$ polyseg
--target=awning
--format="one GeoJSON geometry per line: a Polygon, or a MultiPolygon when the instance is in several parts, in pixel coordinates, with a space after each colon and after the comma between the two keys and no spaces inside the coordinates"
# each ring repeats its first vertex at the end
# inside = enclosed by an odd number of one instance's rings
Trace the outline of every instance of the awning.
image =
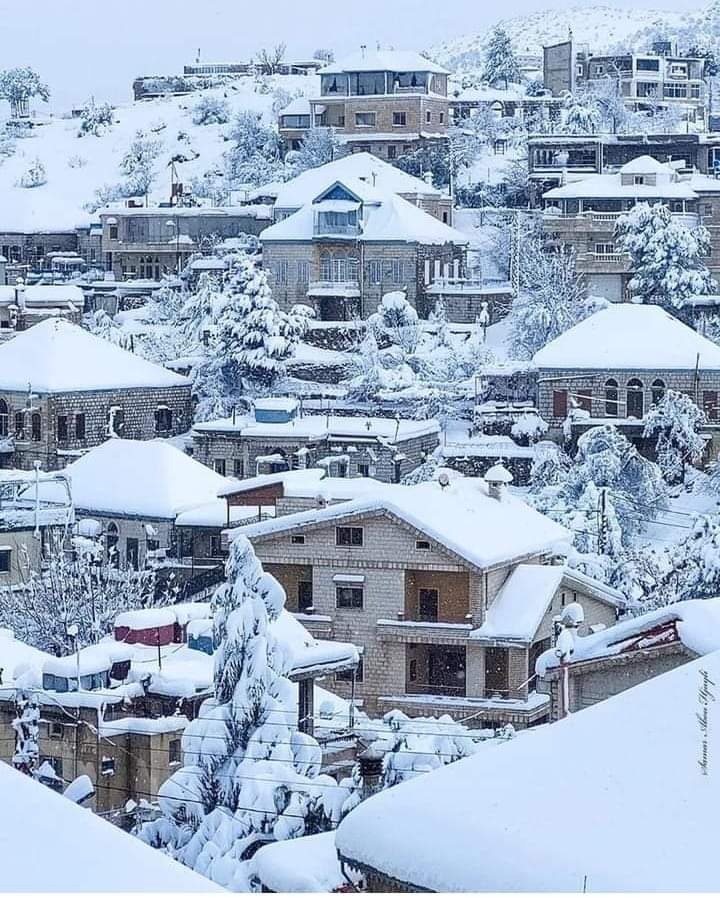
{"type": "Polygon", "coordinates": [[[346,583],[361,584],[365,582],[365,575],[345,574],[337,574],[332,577],[333,582],[338,583],[346,583]]]}

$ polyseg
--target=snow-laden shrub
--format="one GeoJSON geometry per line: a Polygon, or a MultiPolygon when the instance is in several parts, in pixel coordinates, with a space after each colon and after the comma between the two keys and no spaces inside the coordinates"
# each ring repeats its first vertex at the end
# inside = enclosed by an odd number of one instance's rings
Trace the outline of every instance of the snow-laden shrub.
{"type": "Polygon", "coordinates": [[[230,116],[230,108],[228,102],[222,98],[210,96],[204,96],[197,103],[193,109],[191,117],[194,125],[226,124],[229,120],[230,116]]]}
{"type": "Polygon", "coordinates": [[[548,429],[548,424],[537,413],[525,413],[518,418],[513,424],[511,428],[511,435],[515,441],[522,445],[527,445],[538,441],[544,436],[548,429]]]}
{"type": "Polygon", "coordinates": [[[418,315],[415,309],[407,299],[404,291],[398,290],[384,294],[375,312],[368,319],[368,327],[375,335],[378,340],[385,341],[401,346],[405,352],[411,353],[417,348],[419,337],[418,315]]]}
{"type": "Polygon", "coordinates": [[[113,122],[113,110],[109,103],[96,104],[91,100],[82,108],[80,119],[80,128],[78,133],[78,137],[89,135],[99,136],[112,126],[113,122]]]}
{"type": "Polygon", "coordinates": [[[20,178],[16,185],[25,188],[33,188],[41,186],[47,183],[47,178],[45,166],[39,158],[36,158],[20,178]]]}
{"type": "Polygon", "coordinates": [[[88,159],[78,154],[75,154],[67,158],[67,164],[69,168],[74,169],[79,169],[84,167],[87,165],[88,159]]]}

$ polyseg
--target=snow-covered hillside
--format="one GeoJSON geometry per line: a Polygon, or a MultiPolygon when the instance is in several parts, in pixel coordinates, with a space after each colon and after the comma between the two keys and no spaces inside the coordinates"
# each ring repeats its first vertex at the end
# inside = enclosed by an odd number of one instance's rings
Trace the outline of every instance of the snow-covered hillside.
{"type": "Polygon", "coordinates": [[[122,181],[119,163],[138,129],[163,146],[154,166],[155,177],[149,197],[151,202],[168,201],[170,192],[170,159],[179,155],[191,160],[178,166],[179,177],[185,182],[217,167],[229,145],[224,137],[230,128],[229,124],[194,125],[192,111],[202,96],[225,96],[231,111],[230,122],[238,112],[248,110],[263,114],[268,124],[274,119],[274,108],[285,106],[287,95],[310,94],[318,91],[318,79],[311,76],[276,76],[258,81],[251,77],[241,77],[225,87],[138,102],[115,108],[113,126],[100,136],[89,135],[78,138],[80,119],[38,117],[31,136],[15,140],[15,153],[8,158],[0,156],[0,231],[18,230],[29,231],[70,229],[88,223],[93,216],[83,207],[92,200],[96,189],[122,181]],[[19,182],[37,159],[45,169],[46,183],[30,188],[19,186],[19,182]]]}
{"type": "MultiPolygon", "coordinates": [[[[566,9],[544,10],[503,20],[499,23],[508,32],[518,53],[541,55],[543,46],[567,39],[569,27],[577,45],[588,44],[594,52],[630,47],[638,49],[646,48],[655,37],[664,37],[684,44],[688,36],[693,41],[695,33],[702,42],[709,40],[716,44],[720,41],[720,2],[716,1],[694,13],[688,13],[602,6],[572,6],[566,9]]],[[[430,51],[432,57],[452,69],[471,71],[477,68],[490,29],[441,43],[430,51]]]]}

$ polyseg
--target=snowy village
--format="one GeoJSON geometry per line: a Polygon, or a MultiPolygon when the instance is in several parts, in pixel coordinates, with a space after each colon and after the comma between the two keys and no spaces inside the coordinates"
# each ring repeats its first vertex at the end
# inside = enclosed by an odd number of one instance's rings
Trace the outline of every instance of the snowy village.
{"type": "Polygon", "coordinates": [[[31,18],[8,4],[0,81],[0,892],[720,892],[714,824],[720,797],[720,654],[720,2],[678,0],[667,13],[648,0],[509,0],[501,6],[450,0],[439,9],[367,0],[362,17],[322,0],[274,0],[253,9],[224,0],[102,7],[78,0],[76,12],[44,0],[31,18]]]}

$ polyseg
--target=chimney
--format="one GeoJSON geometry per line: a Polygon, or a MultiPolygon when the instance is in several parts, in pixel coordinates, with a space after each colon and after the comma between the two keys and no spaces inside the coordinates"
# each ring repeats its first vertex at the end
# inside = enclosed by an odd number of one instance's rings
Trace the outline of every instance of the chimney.
{"type": "Polygon", "coordinates": [[[507,485],[512,482],[513,477],[509,470],[499,461],[489,469],[484,476],[484,480],[487,485],[488,496],[496,500],[501,501],[507,485]]]}
{"type": "Polygon", "coordinates": [[[15,303],[20,311],[24,311],[26,307],[26,300],[24,280],[21,278],[16,279],[15,292],[15,303]]]}
{"type": "Polygon", "coordinates": [[[382,790],[383,776],[383,761],[384,753],[378,749],[368,748],[358,755],[358,759],[362,781],[362,800],[363,800],[382,790]]]}

